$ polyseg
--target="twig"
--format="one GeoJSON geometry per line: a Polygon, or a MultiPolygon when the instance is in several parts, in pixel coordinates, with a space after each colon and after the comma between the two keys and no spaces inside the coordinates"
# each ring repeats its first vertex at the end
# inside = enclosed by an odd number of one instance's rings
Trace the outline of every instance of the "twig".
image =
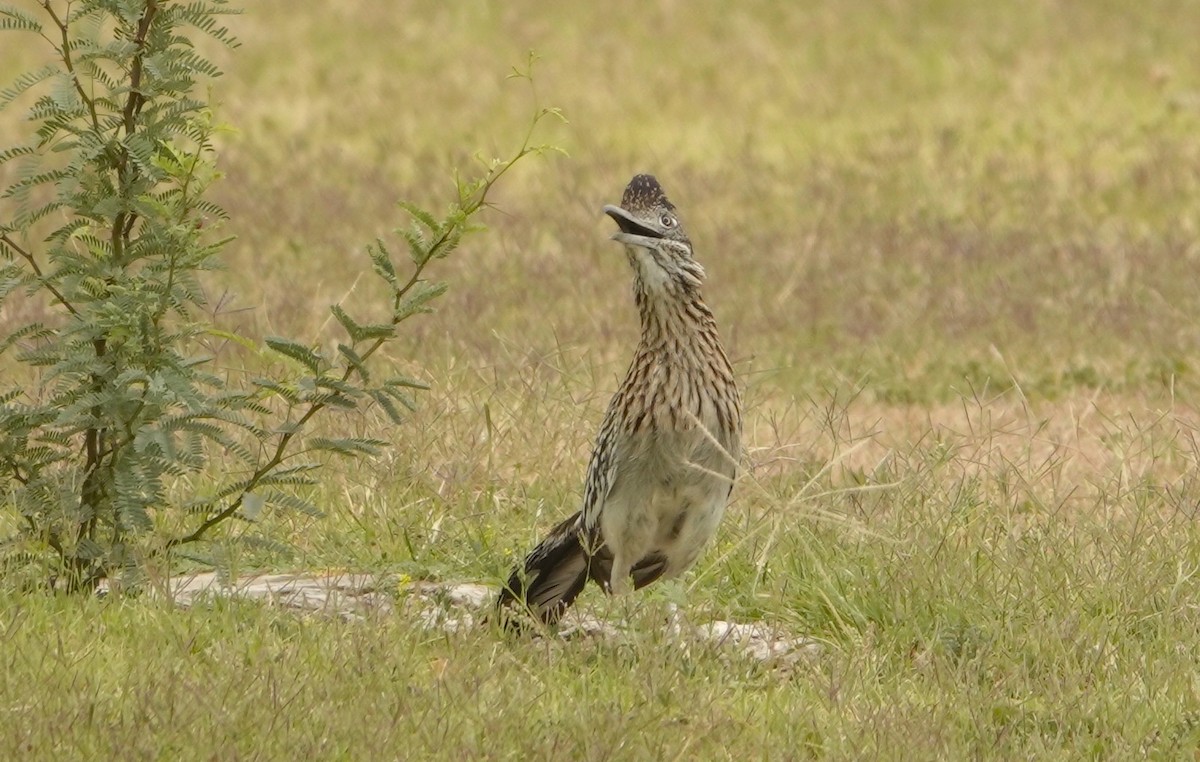
{"type": "MultiPolygon", "coordinates": [[[[421,275],[438,250],[445,246],[455,235],[465,232],[466,222],[475,213],[486,206],[488,193],[500,178],[520,159],[540,149],[529,146],[537,122],[554,111],[544,110],[536,114],[519,150],[511,158],[492,167],[480,185],[464,203],[461,194],[457,213],[449,216],[459,218],[445,225],[439,237],[426,248],[426,254],[416,266],[410,278],[395,292],[393,309],[398,308],[403,298],[419,281],[421,275]]],[[[251,475],[246,486],[228,506],[204,521],[192,533],[166,541],[164,550],[201,540],[209,529],[235,515],[244,503],[245,495],[253,489],[261,479],[284,461],[286,449],[305,423],[326,407],[326,401],[312,402],[306,411],[279,440],[271,458],[251,475]]],[[[359,357],[363,363],[386,343],[387,338],[376,339],[359,357]]],[[[355,366],[348,366],[342,374],[341,381],[347,381],[356,371],[355,366]]],[[[404,319],[393,317],[393,326],[404,319]]]]}
{"type": "Polygon", "coordinates": [[[33,255],[15,242],[6,234],[0,234],[0,240],[28,262],[31,268],[42,284],[56,299],[65,309],[78,318],[79,314],[75,308],[57,288],[47,280],[33,255]]]}
{"type": "Polygon", "coordinates": [[[61,55],[65,66],[72,79],[76,90],[89,111],[94,132],[99,133],[101,129],[94,102],[84,90],[75,70],[70,53],[70,45],[67,22],[59,17],[48,0],[43,0],[42,5],[60,31],[61,39],[61,55]]]}

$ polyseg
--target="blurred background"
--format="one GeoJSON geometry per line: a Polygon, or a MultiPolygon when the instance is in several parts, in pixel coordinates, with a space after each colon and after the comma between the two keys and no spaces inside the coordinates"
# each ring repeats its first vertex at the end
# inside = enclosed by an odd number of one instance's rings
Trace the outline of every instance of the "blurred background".
{"type": "MultiPolygon", "coordinates": [[[[710,277],[708,293],[740,368],[794,393],[849,381],[884,401],[932,402],[988,380],[1054,395],[1074,386],[1138,388],[1187,373],[1195,348],[1198,189],[1200,177],[1200,8],[1187,2],[1021,0],[1000,5],[950,2],[681,2],[541,3],[339,2],[314,10],[281,0],[260,0],[230,22],[244,46],[234,52],[212,50],[227,73],[211,85],[219,119],[235,130],[222,139],[216,199],[230,212],[229,272],[213,282],[228,322],[249,332],[315,334],[367,265],[363,245],[405,223],[398,198],[439,209],[453,196],[452,173],[472,174],[476,157],[506,156],[520,143],[534,107],[561,107],[570,123],[540,131],[535,139],[562,147],[568,156],[526,162],[499,186],[490,228],[430,274],[452,284],[437,316],[416,323],[412,356],[435,367],[463,356],[480,366],[579,346],[612,377],[621,371],[636,333],[625,262],[600,211],[637,171],[657,174],[678,207],[710,277]],[[534,87],[506,76],[535,50],[534,87]]],[[[2,69],[11,74],[40,60],[36,38],[11,34],[2,69]]],[[[4,143],[19,135],[19,109],[0,114],[4,143]]]]}

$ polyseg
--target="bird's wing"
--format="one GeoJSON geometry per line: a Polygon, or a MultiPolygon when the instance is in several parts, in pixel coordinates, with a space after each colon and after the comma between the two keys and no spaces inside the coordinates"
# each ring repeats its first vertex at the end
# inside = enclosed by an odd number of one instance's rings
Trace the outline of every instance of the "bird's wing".
{"type": "Polygon", "coordinates": [[[621,461],[621,438],[618,431],[617,418],[620,414],[618,398],[614,397],[601,428],[591,455],[586,477],[582,510],[583,527],[588,530],[593,530],[598,527],[601,509],[612,493],[618,478],[617,464],[621,461]]]}

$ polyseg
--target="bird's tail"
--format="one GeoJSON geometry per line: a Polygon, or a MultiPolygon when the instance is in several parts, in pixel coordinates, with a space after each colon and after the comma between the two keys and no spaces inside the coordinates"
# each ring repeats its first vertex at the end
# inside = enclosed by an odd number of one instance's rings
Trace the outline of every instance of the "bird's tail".
{"type": "Polygon", "coordinates": [[[576,513],[555,527],[512,573],[497,602],[497,607],[501,620],[508,626],[515,622],[504,610],[515,604],[523,604],[526,609],[545,624],[554,625],[583,589],[591,573],[591,562],[594,549],[589,547],[588,534],[582,527],[582,513],[576,513]]]}

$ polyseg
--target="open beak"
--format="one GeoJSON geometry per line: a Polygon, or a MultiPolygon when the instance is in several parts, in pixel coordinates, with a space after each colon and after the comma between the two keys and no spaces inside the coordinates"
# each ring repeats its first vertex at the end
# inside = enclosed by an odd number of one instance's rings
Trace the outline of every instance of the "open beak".
{"type": "Polygon", "coordinates": [[[618,206],[609,204],[603,207],[603,212],[612,217],[621,230],[612,236],[612,239],[624,243],[647,246],[652,244],[648,242],[639,242],[639,239],[660,239],[664,236],[659,232],[645,226],[624,209],[618,206]]]}

